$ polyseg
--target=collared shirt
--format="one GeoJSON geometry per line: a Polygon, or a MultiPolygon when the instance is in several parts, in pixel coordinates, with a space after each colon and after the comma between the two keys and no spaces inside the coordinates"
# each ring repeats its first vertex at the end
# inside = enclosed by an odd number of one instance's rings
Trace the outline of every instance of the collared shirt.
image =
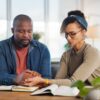
{"type": "MultiPolygon", "coordinates": [[[[4,40],[0,42],[0,84],[9,85],[14,84],[14,80],[16,76],[16,66],[17,68],[16,60],[17,62],[16,56],[16,52],[14,47],[13,46],[13,37],[9,38],[11,39],[4,40]]],[[[46,46],[43,44],[37,41],[33,40],[32,40],[29,47],[27,58],[27,69],[28,69],[39,72],[42,76],[42,77],[47,78],[51,78],[51,67],[50,58],[50,54],[46,46]]]]}

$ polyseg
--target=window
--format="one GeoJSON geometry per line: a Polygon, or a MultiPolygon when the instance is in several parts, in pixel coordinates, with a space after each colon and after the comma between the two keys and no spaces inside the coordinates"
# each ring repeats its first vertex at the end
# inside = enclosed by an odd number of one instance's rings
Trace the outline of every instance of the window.
{"type": "Polygon", "coordinates": [[[100,6],[100,0],[25,0],[0,0],[0,5],[1,3],[0,10],[0,40],[2,40],[11,36],[12,34],[10,30],[12,24],[11,24],[15,16],[16,16],[19,14],[26,14],[28,15],[32,18],[33,22],[33,32],[40,33],[42,36],[40,40],[42,42],[47,45],[50,51],[51,56],[52,60],[60,60],[62,54],[65,50],[65,47],[64,47],[67,42],[65,38],[66,37],[61,36],[60,33],[60,27],[63,20],[67,15],[68,11],[78,9],[82,10],[85,14],[89,24],[89,29],[91,34],[89,34],[89,40],[87,37],[86,41],[96,47],[100,49],[100,45],[99,47],[100,41],[100,34],[99,36],[100,30],[100,10],[99,12],[100,6]],[[93,29],[96,28],[96,31],[93,31],[91,32],[91,29],[93,29]],[[91,37],[92,36],[95,36],[95,39],[91,37]],[[96,36],[95,34],[97,34],[97,38],[96,36]],[[98,32],[97,30],[98,27],[98,32]],[[91,6],[90,4],[91,2],[91,6]]]}
{"type": "Polygon", "coordinates": [[[7,25],[6,12],[6,0],[0,0],[0,5],[1,3],[0,8],[0,12],[3,12],[1,13],[0,14],[0,40],[1,40],[5,39],[7,34],[6,29],[7,31],[7,25]]]}
{"type": "Polygon", "coordinates": [[[61,36],[60,31],[60,27],[63,20],[67,15],[67,12],[73,9],[77,9],[77,7],[78,3],[77,5],[78,0],[73,0],[75,1],[71,0],[70,1],[68,0],[48,0],[48,7],[45,9],[48,9],[47,14],[48,12],[47,21],[48,19],[47,23],[46,32],[47,36],[46,34],[47,44],[48,46],[50,51],[52,60],[60,60],[62,54],[65,50],[65,45],[67,42],[65,38],[66,37],[61,36]]]}
{"type": "Polygon", "coordinates": [[[27,0],[29,1],[21,0],[12,0],[12,21],[14,17],[19,14],[25,14],[29,15],[32,19],[34,24],[34,31],[41,31],[39,32],[44,31],[44,0],[27,0]]]}
{"type": "Polygon", "coordinates": [[[100,6],[100,0],[84,0],[84,11],[86,15],[89,25],[89,30],[88,28],[89,32],[86,34],[88,34],[92,42],[92,45],[100,50],[100,10],[99,12],[100,6]]]}

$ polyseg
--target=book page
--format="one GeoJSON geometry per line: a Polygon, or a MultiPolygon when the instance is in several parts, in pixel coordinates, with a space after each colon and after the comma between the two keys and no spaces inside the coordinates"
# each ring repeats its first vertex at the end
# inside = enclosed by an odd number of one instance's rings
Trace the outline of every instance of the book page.
{"type": "Polygon", "coordinates": [[[34,86],[32,87],[20,86],[13,86],[12,89],[12,91],[23,91],[28,92],[32,92],[38,89],[39,87],[34,86]]]}
{"type": "Polygon", "coordinates": [[[12,85],[8,86],[4,85],[1,85],[0,88],[0,90],[12,90],[12,85]]]}
{"type": "Polygon", "coordinates": [[[59,86],[59,88],[55,89],[57,90],[52,92],[53,95],[66,96],[74,96],[78,95],[79,91],[77,87],[73,87],[63,86],[59,86]]]}
{"type": "Polygon", "coordinates": [[[54,84],[53,84],[49,86],[38,90],[32,93],[31,95],[43,94],[50,93],[54,92],[58,87],[58,85],[54,84]]]}

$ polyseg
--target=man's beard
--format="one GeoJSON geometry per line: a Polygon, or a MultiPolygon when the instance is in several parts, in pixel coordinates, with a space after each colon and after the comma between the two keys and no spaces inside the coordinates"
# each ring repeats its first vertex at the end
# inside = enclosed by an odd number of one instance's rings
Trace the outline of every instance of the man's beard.
{"type": "Polygon", "coordinates": [[[29,46],[30,42],[30,40],[26,40],[28,41],[26,44],[24,40],[14,40],[15,45],[19,48],[23,48],[29,46]]]}

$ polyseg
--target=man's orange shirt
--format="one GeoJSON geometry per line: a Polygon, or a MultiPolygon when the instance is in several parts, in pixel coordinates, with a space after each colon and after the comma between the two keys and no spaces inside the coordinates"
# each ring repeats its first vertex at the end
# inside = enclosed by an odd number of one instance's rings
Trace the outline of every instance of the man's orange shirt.
{"type": "Polygon", "coordinates": [[[27,66],[27,57],[28,51],[28,47],[20,49],[18,49],[16,50],[17,60],[17,66],[16,70],[17,74],[19,74],[23,72],[27,67],[26,64],[27,66]]]}

